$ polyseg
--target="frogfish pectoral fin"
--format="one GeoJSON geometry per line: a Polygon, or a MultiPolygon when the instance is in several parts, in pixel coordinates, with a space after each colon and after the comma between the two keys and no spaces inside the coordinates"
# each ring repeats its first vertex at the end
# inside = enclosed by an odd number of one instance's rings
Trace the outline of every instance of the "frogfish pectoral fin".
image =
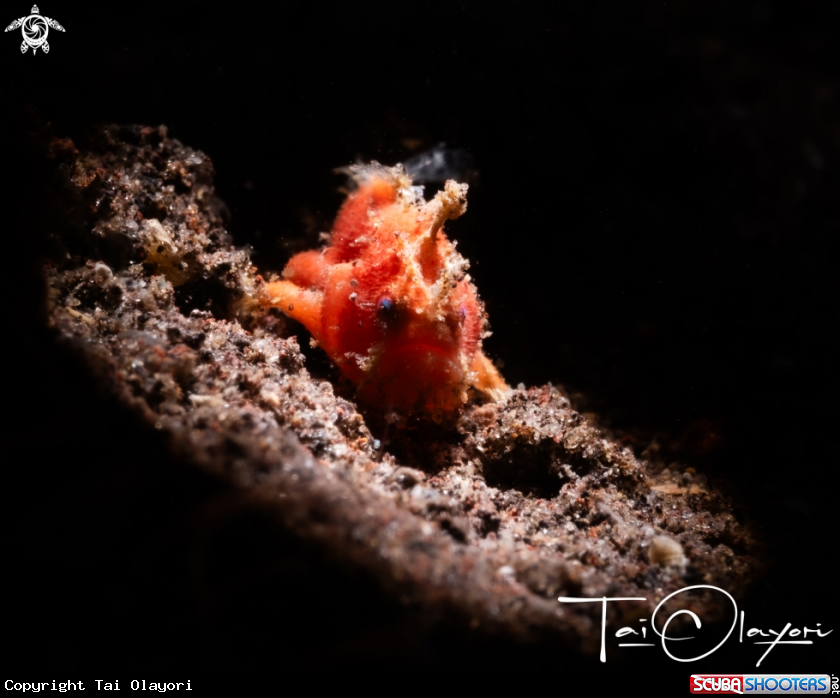
{"type": "Polygon", "coordinates": [[[311,289],[304,289],[289,281],[278,281],[266,283],[265,304],[280,308],[286,315],[300,322],[317,339],[322,334],[321,315],[321,309],[323,301],[323,291],[311,289]]]}
{"type": "Polygon", "coordinates": [[[497,369],[481,350],[477,350],[472,365],[471,370],[474,375],[472,386],[495,401],[500,401],[506,398],[512,390],[506,383],[497,369]]]}

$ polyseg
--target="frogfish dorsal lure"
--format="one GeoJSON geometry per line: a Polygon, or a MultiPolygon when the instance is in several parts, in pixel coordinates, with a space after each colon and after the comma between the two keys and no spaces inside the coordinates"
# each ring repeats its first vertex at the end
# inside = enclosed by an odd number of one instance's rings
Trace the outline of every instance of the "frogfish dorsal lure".
{"type": "Polygon", "coordinates": [[[282,273],[283,279],[266,284],[265,301],[303,324],[340,370],[356,387],[360,400],[376,408],[410,414],[423,413],[439,418],[465,404],[471,386],[495,401],[502,398],[510,389],[480,347],[486,324],[485,312],[467,272],[469,265],[443,233],[444,221],[459,217],[466,209],[467,185],[450,181],[428,203],[400,165],[391,169],[374,163],[350,169],[358,185],[345,201],[335,219],[327,248],[295,254],[282,273]]]}

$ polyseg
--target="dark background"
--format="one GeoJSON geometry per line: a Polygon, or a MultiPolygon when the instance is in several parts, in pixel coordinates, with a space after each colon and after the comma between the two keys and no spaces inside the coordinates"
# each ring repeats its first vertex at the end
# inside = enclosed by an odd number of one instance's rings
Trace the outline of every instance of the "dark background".
{"type": "MultiPolygon", "coordinates": [[[[429,625],[379,596],[373,583],[291,540],[222,486],[169,459],[162,443],[98,394],[73,358],[54,349],[41,327],[39,258],[49,226],[49,170],[26,135],[49,122],[56,135],[77,138],[96,123],[166,124],[174,137],[211,155],[237,244],[252,244],[259,269],[279,272],[294,246],[315,241],[343,200],[333,168],[373,158],[390,165],[442,142],[471,152],[480,176],[471,184],[468,214],[446,228],[468,260],[495,333],[484,345],[512,384],[560,383],[639,452],[655,438],[663,456],[709,474],[731,489],[739,514],[754,518],[769,543],[768,571],[742,605],[749,625],[837,628],[835,492],[838,298],[834,246],[840,219],[840,87],[838,83],[840,8],[836,3],[618,2],[490,5],[484,2],[363,4],[145,3],[140,6],[42,4],[41,11],[67,28],[49,35],[51,52],[20,55],[20,30],[0,36],[5,234],[4,331],[8,355],[4,428],[4,564],[14,661],[43,667],[248,668],[387,662],[391,666],[440,665],[478,658],[550,668],[570,660],[555,648],[523,650],[429,625]]],[[[778,647],[762,666],[766,671],[836,671],[837,634],[812,647],[778,647]]],[[[755,671],[756,647],[728,647],[730,653],[679,670],[755,671]]],[[[29,11],[28,0],[6,10],[3,26],[29,11]]],[[[674,664],[658,651],[647,666],[672,669],[674,664]]]]}

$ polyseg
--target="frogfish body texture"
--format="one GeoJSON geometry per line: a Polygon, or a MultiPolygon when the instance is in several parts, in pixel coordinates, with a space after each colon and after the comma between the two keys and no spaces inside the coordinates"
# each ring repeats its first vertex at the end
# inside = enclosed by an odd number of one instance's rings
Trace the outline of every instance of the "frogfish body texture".
{"type": "Polygon", "coordinates": [[[401,167],[387,168],[375,163],[352,169],[358,185],[341,207],[332,229],[329,246],[319,251],[307,251],[294,256],[283,271],[283,280],[267,283],[266,303],[275,306],[305,326],[346,377],[356,385],[358,397],[370,406],[407,413],[425,413],[439,418],[466,403],[470,385],[493,399],[502,399],[509,387],[481,350],[481,339],[486,321],[482,304],[466,271],[469,265],[443,233],[443,222],[460,216],[466,209],[467,185],[447,180],[444,190],[427,203],[401,167]]]}

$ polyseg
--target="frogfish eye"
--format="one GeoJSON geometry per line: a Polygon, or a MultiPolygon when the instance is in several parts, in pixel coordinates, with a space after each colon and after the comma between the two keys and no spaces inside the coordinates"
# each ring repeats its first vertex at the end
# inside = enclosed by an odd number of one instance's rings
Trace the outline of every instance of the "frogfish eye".
{"type": "Polygon", "coordinates": [[[378,307],[380,314],[386,316],[390,315],[393,308],[393,302],[389,297],[384,297],[379,300],[378,307]]]}

